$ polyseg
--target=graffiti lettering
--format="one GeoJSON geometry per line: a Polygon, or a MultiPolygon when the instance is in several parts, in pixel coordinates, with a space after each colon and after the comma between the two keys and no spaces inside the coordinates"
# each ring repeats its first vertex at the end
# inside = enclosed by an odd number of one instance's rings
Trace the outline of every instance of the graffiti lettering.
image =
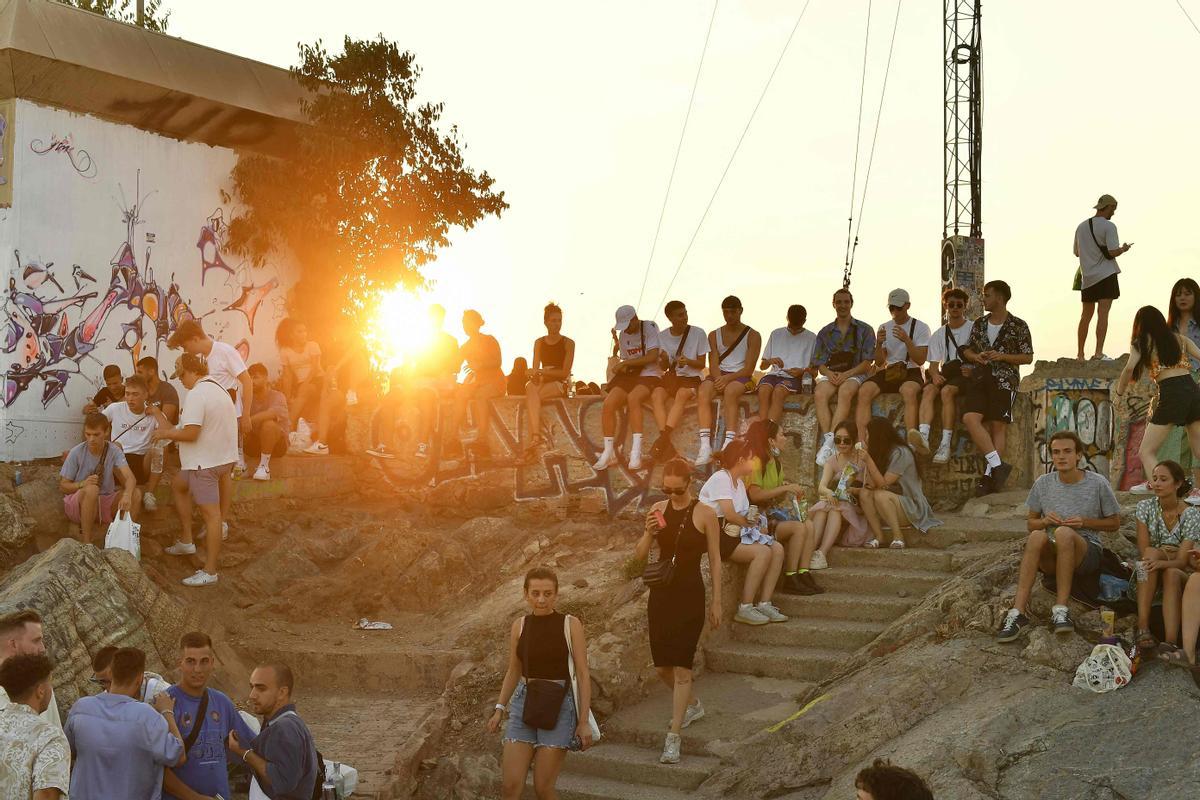
{"type": "Polygon", "coordinates": [[[1045,391],[1097,391],[1107,393],[1111,386],[1113,380],[1105,378],[1046,378],[1045,385],[1045,391]]]}
{"type": "Polygon", "coordinates": [[[88,151],[75,146],[70,135],[63,137],[52,134],[48,144],[39,138],[31,141],[30,148],[35,154],[43,155],[54,153],[64,154],[75,171],[84,178],[90,179],[95,178],[98,172],[97,166],[88,151]]]}

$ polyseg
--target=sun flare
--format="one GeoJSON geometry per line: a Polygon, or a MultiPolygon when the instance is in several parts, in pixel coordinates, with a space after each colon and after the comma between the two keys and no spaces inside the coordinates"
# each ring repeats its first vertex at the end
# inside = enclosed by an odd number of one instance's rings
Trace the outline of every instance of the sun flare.
{"type": "Polygon", "coordinates": [[[364,326],[363,337],[371,354],[372,367],[384,373],[388,373],[411,362],[421,355],[428,347],[432,332],[428,322],[430,300],[401,287],[397,287],[380,293],[371,302],[374,307],[364,326]]]}

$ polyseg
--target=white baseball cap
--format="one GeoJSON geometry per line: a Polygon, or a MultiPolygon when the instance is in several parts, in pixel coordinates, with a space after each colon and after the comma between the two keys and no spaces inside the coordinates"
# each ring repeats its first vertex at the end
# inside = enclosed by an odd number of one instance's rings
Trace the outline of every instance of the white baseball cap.
{"type": "Polygon", "coordinates": [[[888,296],[888,305],[900,307],[910,302],[910,297],[908,292],[900,287],[891,291],[888,296]]]}
{"type": "Polygon", "coordinates": [[[615,327],[618,332],[626,330],[636,315],[636,309],[630,305],[622,305],[615,311],[615,327]]]}

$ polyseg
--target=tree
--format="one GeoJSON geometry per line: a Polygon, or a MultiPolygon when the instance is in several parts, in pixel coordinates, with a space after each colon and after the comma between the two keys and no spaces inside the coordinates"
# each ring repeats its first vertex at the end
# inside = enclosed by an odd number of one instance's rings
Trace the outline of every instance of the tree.
{"type": "Polygon", "coordinates": [[[362,303],[372,291],[400,284],[413,289],[424,284],[422,269],[447,244],[451,228],[469,229],[487,215],[500,215],[508,206],[487,172],[478,173],[466,165],[456,127],[440,132],[443,103],[416,102],[419,70],[414,56],[381,37],[370,41],[345,38],[343,53],[331,57],[320,43],[299,46],[300,64],[290,71],[307,93],[301,108],[308,124],[299,127],[294,153],[282,159],[243,152],[232,173],[232,193],[223,200],[236,199],[239,205],[230,221],[228,247],[260,266],[272,252],[291,251],[300,263],[301,274],[291,309],[319,328],[336,322],[334,316],[362,303]]]}
{"type": "MultiPolygon", "coordinates": [[[[136,0],[57,0],[58,2],[119,21],[131,24],[137,24],[136,0]]],[[[165,32],[168,24],[170,12],[161,10],[161,0],[147,0],[144,11],[143,26],[147,29],[159,32],[165,32]]]]}

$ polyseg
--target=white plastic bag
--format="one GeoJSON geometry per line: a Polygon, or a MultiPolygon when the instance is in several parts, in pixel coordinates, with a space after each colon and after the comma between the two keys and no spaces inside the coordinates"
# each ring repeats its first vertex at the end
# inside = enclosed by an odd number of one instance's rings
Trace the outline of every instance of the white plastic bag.
{"type": "Polygon", "coordinates": [[[119,512],[116,518],[109,526],[105,539],[105,549],[115,548],[125,550],[133,555],[135,559],[140,560],[140,524],[133,521],[128,512],[119,512]]]}
{"type": "Polygon", "coordinates": [[[1077,687],[1089,689],[1094,692],[1105,693],[1122,687],[1128,684],[1132,678],[1131,661],[1120,647],[1112,644],[1100,644],[1095,646],[1092,652],[1078,668],[1072,684],[1077,687]]]}
{"type": "Polygon", "coordinates": [[[300,418],[297,422],[296,430],[288,434],[289,452],[298,453],[302,452],[313,443],[311,427],[304,418],[300,418]]]}

